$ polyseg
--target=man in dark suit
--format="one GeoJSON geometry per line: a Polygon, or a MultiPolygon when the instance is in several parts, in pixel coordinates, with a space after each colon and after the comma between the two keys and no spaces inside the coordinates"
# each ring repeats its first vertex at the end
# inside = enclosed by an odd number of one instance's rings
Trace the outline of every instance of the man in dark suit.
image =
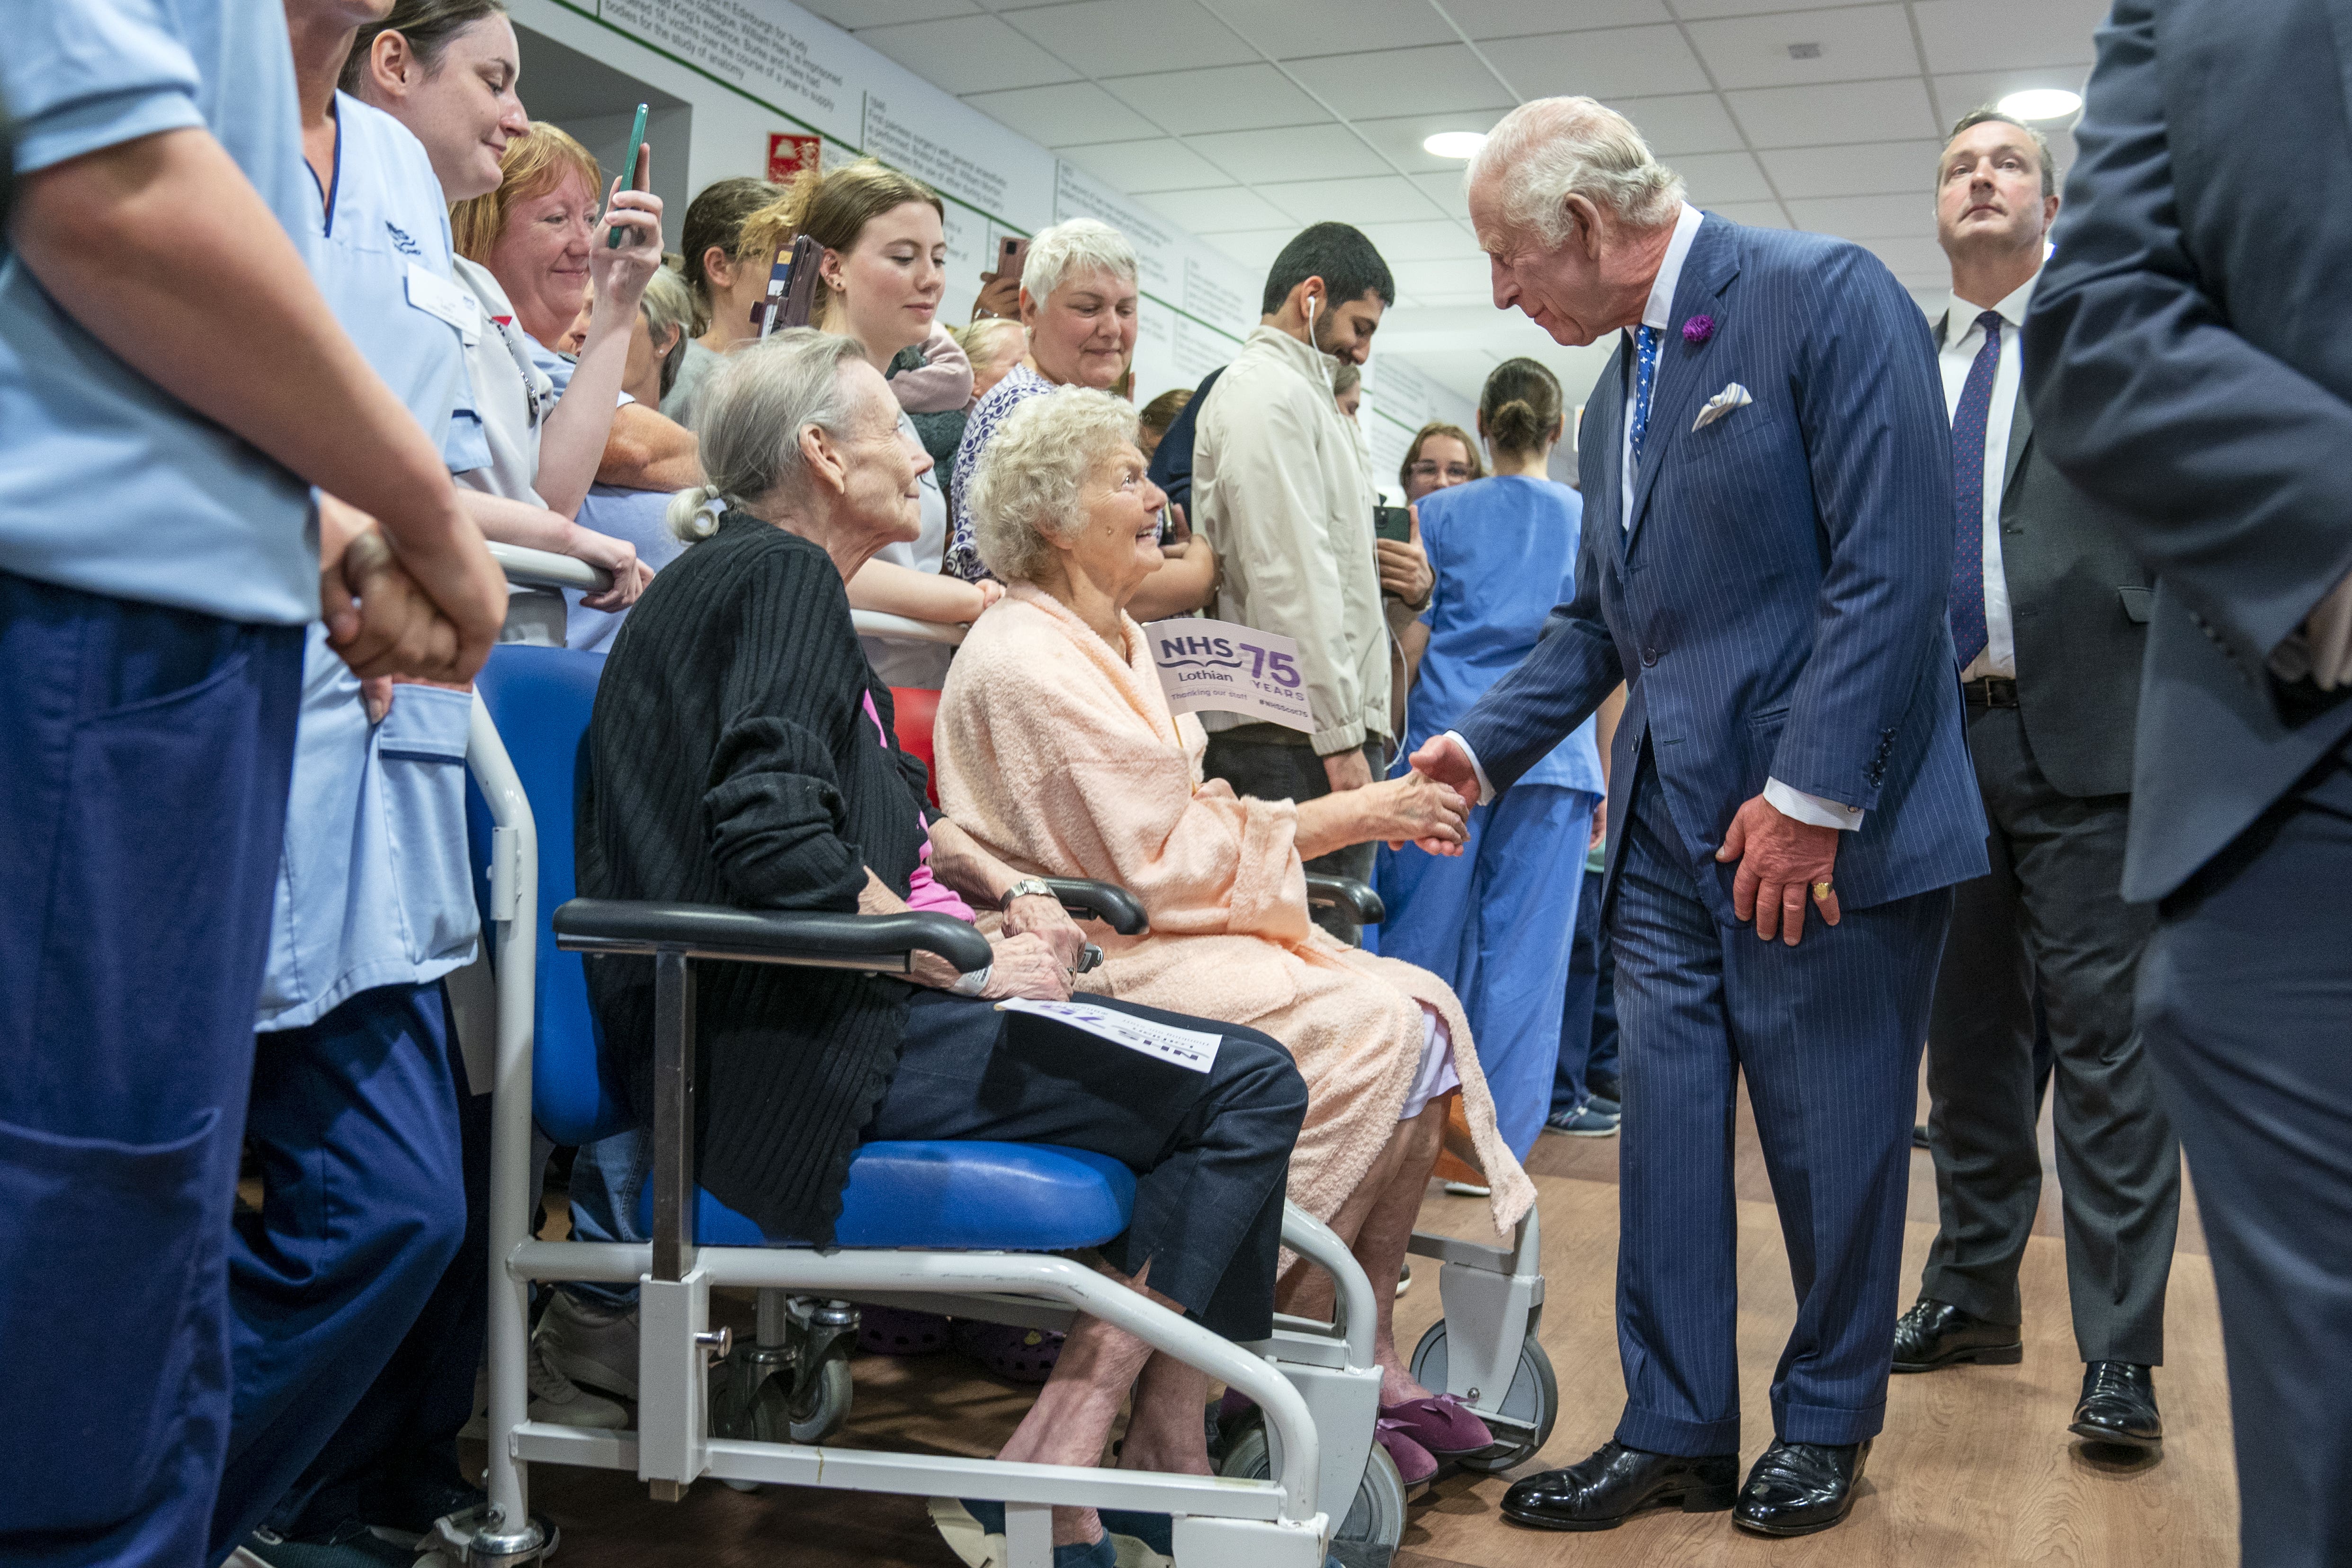
{"type": "Polygon", "coordinates": [[[2222,1310],[2239,1467],[2243,1562],[2266,1568],[2352,1563],[2352,332],[2343,292],[2352,264],[2352,0],[2118,0],[2099,45],[2057,247],[2028,316],[2026,369],[2039,445],[2074,484],[2102,503],[2158,581],[2139,715],[2125,897],[2157,905],[2157,926],[2142,960],[2137,1012],[2160,1091],[2195,1174],[2222,1310]]]}
{"type": "Polygon", "coordinates": [[[1701,216],[1622,117],[1585,98],[1526,104],[1498,125],[1471,169],[1469,211],[1494,264],[1495,295],[1570,344],[1620,332],[1619,354],[1592,394],[1580,430],[1587,510],[1577,595],[1527,660],[1412,763],[1478,799],[1507,787],[1624,681],[1627,701],[1612,743],[1606,919],[1617,964],[1623,1100],[1618,1330],[1629,1398],[1613,1439],[1580,1465],[1518,1482],[1504,1502],[1509,1518],[1559,1529],[1604,1529],[1653,1502],[1736,1510],[1738,1523],[1770,1534],[1805,1534],[1843,1520],[1882,1419],[1895,1319],[1918,1058],[1955,884],[1985,874],[1984,824],[1965,747],[1945,605],[1953,560],[1951,453],[1927,322],[1880,262],[1853,244],[1701,216]],[[1791,1261],[1799,1315],[1772,1389],[1773,1442],[1741,1486],[1731,1131],[1738,1074],[1745,1073],[1791,1261]]]}
{"type": "Polygon", "coordinates": [[[2163,1433],[2150,1369],[2162,1360],[2164,1300],[2177,1226],[2180,1160],[2130,1017],[2138,956],[2154,917],[2121,898],[2135,720],[2151,592],[2145,573],[2096,508],[2082,500],[2040,453],[2020,384],[2020,336],[2059,205],[2046,140],[2030,126],[1990,109],[1961,119],[1942,152],[1937,190],[1937,236],[1952,264],[1952,302],[1935,326],[1957,467],[1955,574],[1949,609],[1975,770],[1991,826],[1990,875],[1959,887],[1937,987],[1927,1055],[1940,1225],[1914,1306],[1896,1327],[1894,1370],[1916,1373],[1966,1361],[2011,1364],[2022,1360],[2018,1274],[2042,1191],[2035,1055],[2037,998],[2046,1017],[2055,1064],[2055,1124],[2074,1330],[2087,1370],[2071,1430],[2094,1440],[2155,1449],[2163,1433]]]}

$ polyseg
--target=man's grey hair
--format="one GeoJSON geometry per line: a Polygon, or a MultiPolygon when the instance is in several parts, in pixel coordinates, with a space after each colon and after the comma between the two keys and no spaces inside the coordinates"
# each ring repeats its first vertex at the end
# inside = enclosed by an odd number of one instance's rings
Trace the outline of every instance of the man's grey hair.
{"type": "Polygon", "coordinates": [[[2042,195],[2045,199],[2057,193],[2056,173],[2050,145],[2046,134],[2037,127],[1994,106],[1985,105],[1971,110],[1960,117],[1946,138],[1938,155],[1937,183],[1940,188],[1944,174],[1943,154],[1948,152],[1952,142],[1968,131],[1981,123],[1997,122],[2014,127],[2024,132],[2035,150],[2039,163],[2042,195]]]}
{"type": "Polygon", "coordinates": [[[1589,97],[1537,99],[1520,106],[1496,125],[1470,163],[1466,178],[1473,184],[1490,177],[1499,179],[1503,221],[1553,248],[1567,243],[1574,227],[1565,203],[1570,196],[1583,196],[1630,227],[1646,229],[1673,224],[1685,195],[1684,181],[1656,160],[1630,120],[1589,97]]]}
{"type": "Polygon", "coordinates": [[[1052,292],[1068,279],[1098,271],[1108,271],[1133,285],[1139,279],[1139,262],[1131,245],[1118,230],[1099,221],[1080,216],[1041,230],[1032,237],[1021,279],[1021,287],[1041,309],[1052,292]]]}
{"type": "Polygon", "coordinates": [[[973,518],[977,549],[990,571],[1006,583],[1034,583],[1051,561],[1054,544],[1071,539],[1087,522],[1082,489],[1087,479],[1122,444],[1135,441],[1139,422],[1132,405],[1106,393],[1078,386],[1066,386],[1024,401],[992,437],[980,458],[966,500],[973,518]]]}
{"type": "Polygon", "coordinates": [[[775,496],[795,497],[809,478],[800,437],[810,426],[839,434],[854,403],[841,377],[844,365],[865,358],[863,346],[848,337],[795,327],[739,350],[713,372],[696,420],[706,483],[677,492],[665,515],[673,532],[690,545],[716,531],[718,511],[775,496]]]}

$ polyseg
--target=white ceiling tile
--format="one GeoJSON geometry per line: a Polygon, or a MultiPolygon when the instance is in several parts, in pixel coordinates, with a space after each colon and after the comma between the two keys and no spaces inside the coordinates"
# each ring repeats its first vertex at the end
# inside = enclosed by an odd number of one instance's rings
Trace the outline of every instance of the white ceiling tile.
{"type": "Polygon", "coordinates": [[[1632,120],[1654,153],[1664,159],[1683,153],[1734,150],[1744,143],[1720,98],[1711,91],[1644,98],[1612,99],[1610,106],[1632,120]]]}
{"type": "Polygon", "coordinates": [[[1297,226],[1287,224],[1275,228],[1228,231],[1204,236],[1204,241],[1256,274],[1262,274],[1269,269],[1282,249],[1297,232],[1297,226]]]}
{"type": "Polygon", "coordinates": [[[1685,180],[1693,204],[1706,206],[1715,202],[1769,201],[1776,195],[1754,156],[1745,152],[1690,155],[1674,160],[1670,166],[1685,180]]]}
{"type": "Polygon", "coordinates": [[[1471,110],[1507,110],[1516,105],[1514,95],[1465,45],[1458,43],[1334,56],[1288,62],[1287,68],[1298,80],[1343,116],[1381,117],[1403,110],[1443,112],[1471,110]]]}
{"type": "Polygon", "coordinates": [[[1706,211],[1738,223],[1759,227],[1787,228],[1791,226],[1780,203],[1772,200],[1706,204],[1706,211]]]}
{"type": "Polygon", "coordinates": [[[1489,39],[1574,28],[1592,28],[1670,22],[1672,18],[1661,0],[1444,0],[1446,11],[1473,39],[1489,39]]]}
{"type": "Polygon", "coordinates": [[[972,0],[802,0],[804,8],[841,27],[853,31],[873,26],[935,19],[951,16],[977,13],[982,8],[972,0]]]}
{"type": "Polygon", "coordinates": [[[1496,110],[1470,110],[1442,114],[1423,114],[1384,119],[1354,119],[1351,122],[1356,132],[1378,153],[1410,173],[1459,173],[1466,167],[1465,160],[1443,158],[1426,152],[1421,143],[1431,133],[1448,131],[1487,132],[1502,116],[1496,110]]]}
{"type": "Polygon", "coordinates": [[[1790,9],[1790,0],[1675,0],[1675,13],[1686,21],[1771,12],[1790,9]]]}
{"type": "Polygon", "coordinates": [[[1349,223],[1380,223],[1423,220],[1438,216],[1439,211],[1411,180],[1394,175],[1360,178],[1261,184],[1255,188],[1268,201],[1302,224],[1329,220],[1349,223]]]}
{"type": "Polygon", "coordinates": [[[956,95],[1069,81],[1079,75],[994,16],[974,16],[864,29],[857,38],[931,82],[956,95]]]}
{"type": "Polygon", "coordinates": [[[1398,223],[1369,223],[1359,226],[1389,262],[1470,258],[1482,267],[1486,265],[1475,239],[1463,226],[1442,220],[1398,223]]]}
{"type": "Polygon", "coordinates": [[[1937,73],[2037,66],[2087,64],[2095,58],[2093,36],[2109,10],[2109,0],[1917,0],[1913,8],[1929,70],[1937,73]]]}
{"type": "Polygon", "coordinates": [[[1857,239],[1933,237],[1936,226],[1933,193],[1924,186],[1917,192],[1871,195],[1794,199],[1787,204],[1801,228],[1857,239]]]}
{"type": "Polygon", "coordinates": [[[1423,174],[1412,176],[1413,184],[1445,215],[1466,220],[1467,214],[1465,189],[1460,173],[1449,172],[1439,174],[1423,174]]]}
{"type": "Polygon", "coordinates": [[[1920,62],[1906,17],[1897,5],[1864,5],[1694,22],[1689,29],[1693,42],[1720,88],[1727,89],[1917,75],[1920,62]],[[1817,52],[1808,58],[1792,58],[1791,46],[1807,47],[1817,52]]]}
{"type": "Polygon", "coordinates": [[[1285,59],[1454,41],[1455,35],[1433,5],[1422,0],[1214,0],[1215,7],[1239,31],[1275,59],[1285,59]]]}
{"type": "Polygon", "coordinates": [[[1399,288],[1416,297],[1466,297],[1474,301],[1491,300],[1491,269],[1482,257],[1448,260],[1408,260],[1387,258],[1399,288]]]}
{"type": "Polygon", "coordinates": [[[1703,68],[1675,26],[1628,27],[1520,37],[1482,43],[1482,49],[1522,99],[1581,93],[1611,101],[1620,98],[1700,91],[1709,88],[1703,68]]]}
{"type": "Polygon", "coordinates": [[[1092,140],[1129,140],[1159,136],[1161,130],[1095,84],[1081,82],[964,96],[965,101],[1024,136],[1045,146],[1066,145],[1092,140]]]}
{"type": "Polygon", "coordinates": [[[1190,0],[1078,0],[1073,3],[1000,12],[1012,26],[1079,70],[1094,77],[1131,73],[1143,67],[1171,70],[1257,60],[1256,50],[1190,0]]]}
{"type": "Polygon", "coordinates": [[[1258,64],[1106,79],[1101,85],[1170,131],[1180,134],[1330,121],[1331,116],[1269,65],[1258,64]]]}
{"type": "Polygon", "coordinates": [[[1347,127],[1333,121],[1323,124],[1265,130],[1197,134],[1186,138],[1189,148],[1227,171],[1232,177],[1254,184],[1265,181],[1349,177],[1394,173],[1390,164],[1347,127]]]}
{"type": "Polygon", "coordinates": [[[1845,141],[1934,137],[1938,132],[1922,79],[1916,77],[1879,81],[1746,89],[1726,93],[1730,108],[1755,147],[1763,148],[1812,145],[1845,141]]]}
{"type": "Polygon", "coordinates": [[[1055,149],[1059,156],[1121,190],[1133,195],[1231,184],[1234,176],[1214,165],[1180,142],[1160,138],[1138,141],[1108,142],[1088,141],[1055,149]]]}
{"type": "Polygon", "coordinates": [[[1948,261],[1931,233],[1925,236],[1872,238],[1860,241],[1900,277],[1910,279],[1949,279],[1948,261]]]}
{"type": "Polygon", "coordinates": [[[1160,193],[1139,198],[1179,226],[1204,235],[1230,229],[1257,229],[1277,227],[1289,221],[1290,215],[1237,185],[1211,189],[1160,193]]]}
{"type": "Polygon", "coordinates": [[[1926,201],[1934,190],[1937,162],[1942,144],[1930,139],[1800,147],[1762,152],[1759,156],[1781,195],[1790,199],[1856,195],[1916,194],[1926,201]]]}
{"type": "MultiPolygon", "coordinates": [[[[2059,88],[2081,93],[2087,79],[2089,66],[2018,68],[1990,71],[1938,75],[1928,79],[1940,110],[1939,131],[1976,107],[1994,103],[2009,93],[2030,88],[2059,88]]],[[[2042,126],[2046,134],[2056,128],[2054,122],[2042,126]]]]}

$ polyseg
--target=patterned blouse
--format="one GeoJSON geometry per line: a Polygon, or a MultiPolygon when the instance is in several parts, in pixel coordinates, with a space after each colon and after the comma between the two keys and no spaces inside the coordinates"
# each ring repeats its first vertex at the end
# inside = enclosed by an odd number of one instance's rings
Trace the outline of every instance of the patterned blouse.
{"type": "Polygon", "coordinates": [[[974,583],[994,579],[978,554],[966,497],[982,452],[1017,406],[1027,399],[1056,390],[1056,386],[1023,363],[1016,363],[971,410],[955,458],[950,499],[950,535],[941,569],[947,574],[974,583]]]}

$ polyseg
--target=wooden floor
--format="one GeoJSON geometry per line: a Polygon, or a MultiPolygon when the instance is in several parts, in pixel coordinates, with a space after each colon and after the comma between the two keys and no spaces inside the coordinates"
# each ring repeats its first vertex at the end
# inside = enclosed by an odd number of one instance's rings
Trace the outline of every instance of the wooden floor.
{"type": "MultiPolygon", "coordinates": [[[[1773,1564],[1996,1568],[2022,1564],[2115,1568],[2221,1568],[2237,1561],[2228,1409],[2212,1278],[2192,1199],[2185,1205],[2167,1317],[2168,1363],[2157,1375],[2168,1436],[2160,1459],[2136,1462],[2074,1441],[2064,1430],[2082,1373],[2069,1327],[2055,1176],[2051,1176],[2022,1271],[2027,1354],[2019,1367],[1956,1369],[1893,1380],[1887,1417],[1853,1516],[1836,1531],[1789,1542],[1743,1536],[1721,1515],[1645,1514],[1615,1531],[1567,1535],[1517,1529],[1496,1507],[1509,1478],[1444,1475],[1415,1503],[1395,1568],[1773,1564]]],[[[533,1471],[534,1507],[563,1526],[561,1561],[570,1568],[656,1568],[772,1563],[813,1568],[956,1568],[917,1500],[775,1489],[747,1496],[706,1480],[679,1505],[654,1504],[629,1477],[541,1467],[533,1471]]],[[[1542,1205],[1548,1300],[1541,1337],[1560,1381],[1563,1408],[1547,1450],[1514,1475],[1576,1461],[1610,1435],[1622,1399],[1612,1306],[1618,1206],[1616,1141],[1546,1137],[1529,1163],[1542,1205]]],[[[973,1454],[992,1452],[1027,1405],[1027,1393],[997,1384],[950,1355],[906,1361],[860,1358],[850,1443],[973,1454]]],[[[1752,1458],[1770,1436],[1767,1384],[1794,1310],[1774,1209],[1743,1107],[1738,1180],[1746,1454],[1752,1458]]],[[[1906,1304],[1935,1227],[1933,1177],[1924,1152],[1915,1153],[1904,1294],[1906,1304]]],[[[1469,1236],[1485,1228],[1484,1204],[1432,1191],[1422,1226],[1469,1236]]],[[[1436,1312],[1436,1292],[1424,1280],[1399,1304],[1399,1340],[1410,1347],[1436,1312]]]]}

